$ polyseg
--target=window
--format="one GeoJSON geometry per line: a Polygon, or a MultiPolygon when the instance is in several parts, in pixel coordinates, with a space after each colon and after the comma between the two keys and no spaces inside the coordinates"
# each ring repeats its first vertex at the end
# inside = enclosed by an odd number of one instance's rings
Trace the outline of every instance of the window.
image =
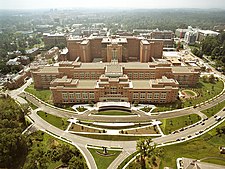
{"type": "Polygon", "coordinates": [[[166,99],[167,93],[161,93],[161,99],[166,99]]]}
{"type": "Polygon", "coordinates": [[[64,99],[68,99],[68,97],[67,93],[62,93],[63,100],[64,99]]]}
{"type": "Polygon", "coordinates": [[[139,76],[140,79],[143,79],[144,77],[144,73],[140,73],[139,76]]]}
{"type": "Polygon", "coordinates": [[[81,94],[80,93],[76,93],[76,95],[75,93],[76,99],[80,99],[81,98],[81,94]]]}
{"type": "Polygon", "coordinates": [[[74,78],[78,78],[77,79],[79,78],[79,74],[78,73],[74,73],[74,78]]]}
{"type": "Polygon", "coordinates": [[[133,74],[134,78],[138,78],[138,73],[135,73],[133,74]]]}
{"type": "Polygon", "coordinates": [[[69,99],[74,99],[74,93],[69,93],[69,99]]]}
{"type": "Polygon", "coordinates": [[[140,99],[145,99],[145,95],[147,94],[143,93],[140,93],[140,99]]]}
{"type": "Polygon", "coordinates": [[[117,92],[117,87],[115,86],[110,86],[111,95],[112,94],[116,94],[117,92]]]}
{"type": "Polygon", "coordinates": [[[88,94],[86,93],[82,93],[82,98],[84,99],[88,99],[88,94]]]}
{"type": "Polygon", "coordinates": [[[152,93],[147,93],[147,99],[152,99],[152,93]]]}
{"type": "Polygon", "coordinates": [[[149,73],[145,73],[145,78],[148,79],[150,74],[149,73]]]}
{"type": "Polygon", "coordinates": [[[89,72],[86,72],[85,74],[85,78],[89,78],[90,76],[89,72]]]}
{"type": "Polygon", "coordinates": [[[154,99],[159,99],[159,93],[154,93],[154,99]]]}
{"type": "Polygon", "coordinates": [[[89,93],[89,97],[90,99],[94,99],[95,97],[94,93],[89,93]]]}
{"type": "Polygon", "coordinates": [[[132,73],[128,73],[127,76],[128,74],[128,78],[132,78],[132,73]]]}
{"type": "Polygon", "coordinates": [[[137,93],[133,93],[133,97],[134,99],[138,99],[139,98],[139,94],[137,93]]]}
{"type": "Polygon", "coordinates": [[[91,78],[94,79],[96,78],[95,73],[96,72],[92,72],[91,74],[91,78]]]}
{"type": "Polygon", "coordinates": [[[80,73],[80,78],[83,79],[84,79],[84,73],[80,73]]]}

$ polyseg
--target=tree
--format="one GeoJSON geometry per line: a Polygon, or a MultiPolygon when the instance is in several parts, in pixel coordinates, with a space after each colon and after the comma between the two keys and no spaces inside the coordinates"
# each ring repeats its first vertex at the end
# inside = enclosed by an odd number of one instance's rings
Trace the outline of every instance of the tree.
{"type": "Polygon", "coordinates": [[[136,148],[137,150],[140,154],[140,158],[141,168],[144,169],[146,168],[146,158],[149,158],[150,160],[155,162],[156,157],[161,157],[163,155],[163,151],[161,149],[157,148],[156,149],[156,144],[153,143],[151,139],[152,138],[148,138],[146,139],[140,139],[137,143],[136,148]]]}
{"type": "Polygon", "coordinates": [[[215,76],[212,74],[211,74],[208,79],[210,83],[215,83],[215,76]]]}
{"type": "Polygon", "coordinates": [[[87,168],[86,164],[78,158],[76,157],[72,157],[69,162],[69,169],[82,169],[87,168]]]}
{"type": "Polygon", "coordinates": [[[68,163],[72,157],[73,156],[72,151],[71,151],[69,146],[67,145],[62,145],[61,148],[61,160],[64,164],[68,164],[68,163]]]}

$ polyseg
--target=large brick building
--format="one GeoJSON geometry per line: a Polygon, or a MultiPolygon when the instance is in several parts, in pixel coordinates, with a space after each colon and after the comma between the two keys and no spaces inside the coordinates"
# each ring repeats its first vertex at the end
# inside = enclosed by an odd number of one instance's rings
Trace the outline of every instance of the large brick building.
{"type": "Polygon", "coordinates": [[[138,37],[119,37],[115,36],[109,37],[98,37],[92,36],[86,39],[80,38],[75,38],[71,37],[67,39],[68,56],[67,59],[69,61],[74,61],[78,56],[81,62],[91,62],[96,58],[100,59],[104,62],[110,62],[114,53],[117,55],[119,62],[136,61],[145,62],[150,62],[152,57],[157,58],[161,58],[163,50],[163,41],[157,40],[149,40],[138,37]]]}
{"type": "Polygon", "coordinates": [[[138,37],[119,37],[115,36],[109,37],[98,37],[92,36],[86,39],[80,38],[76,39],[72,38],[67,38],[67,48],[60,57],[62,61],[57,64],[59,65],[33,68],[32,73],[35,88],[43,89],[50,88],[53,96],[53,100],[54,104],[95,102],[102,101],[123,101],[149,103],[168,103],[176,101],[178,94],[179,86],[195,86],[199,79],[200,71],[199,67],[193,67],[185,65],[174,65],[170,62],[162,58],[163,45],[163,41],[158,40],[154,41],[138,37]]]}
{"type": "Polygon", "coordinates": [[[32,74],[35,88],[50,88],[53,95],[53,100],[55,104],[68,103],[94,102],[103,101],[127,101],[132,102],[155,103],[166,103],[173,102],[177,99],[179,86],[193,86],[198,82],[199,74],[199,69],[194,67],[186,66],[173,66],[165,60],[160,59],[153,62],[145,63],[134,62],[120,63],[115,58],[111,62],[85,63],[74,61],[66,61],[60,62],[58,66],[47,66],[40,68],[34,69],[32,74]]]}

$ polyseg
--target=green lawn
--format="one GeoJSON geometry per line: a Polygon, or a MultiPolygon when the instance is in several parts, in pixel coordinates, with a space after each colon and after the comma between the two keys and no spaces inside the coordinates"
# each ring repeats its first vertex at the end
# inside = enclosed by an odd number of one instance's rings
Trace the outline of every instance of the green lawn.
{"type": "Polygon", "coordinates": [[[137,150],[136,152],[135,152],[127,157],[118,167],[118,169],[122,169],[132,158],[138,154],[137,150]]]}
{"type": "Polygon", "coordinates": [[[190,114],[192,115],[188,115],[174,118],[168,119],[163,119],[162,121],[162,125],[160,126],[164,134],[170,134],[172,132],[176,130],[184,127],[195,123],[200,120],[200,117],[199,116],[195,114],[190,114]]]}
{"type": "Polygon", "coordinates": [[[191,89],[199,94],[199,97],[187,100],[183,101],[183,107],[186,107],[195,105],[200,103],[206,101],[222,92],[223,88],[223,82],[220,80],[214,84],[212,83],[207,83],[203,82],[200,78],[200,80],[196,88],[191,89]]]}
{"type": "Polygon", "coordinates": [[[28,103],[30,107],[34,110],[38,108],[37,106],[27,100],[28,103]]]}
{"type": "Polygon", "coordinates": [[[125,111],[109,110],[106,110],[108,111],[101,111],[95,114],[96,115],[112,115],[116,116],[131,115],[135,115],[125,111]]]}
{"type": "Polygon", "coordinates": [[[206,101],[222,92],[223,88],[223,82],[220,80],[214,84],[212,83],[207,83],[202,81],[204,80],[200,79],[199,83],[197,84],[195,88],[188,88],[183,90],[192,90],[197,93],[199,94],[199,96],[195,98],[185,99],[181,100],[177,100],[176,102],[169,104],[158,104],[154,106],[158,107],[152,111],[155,112],[159,112],[173,110],[175,109],[187,107],[196,105],[202,102],[206,101]]]}
{"type": "Polygon", "coordinates": [[[37,114],[43,119],[49,123],[55,126],[56,127],[61,129],[64,130],[66,129],[68,125],[67,118],[63,118],[52,115],[42,111],[38,111],[37,114]]]}
{"type": "Polygon", "coordinates": [[[103,135],[87,134],[75,134],[78,135],[85,137],[96,139],[100,140],[104,140],[119,141],[130,141],[139,140],[141,138],[149,138],[149,136],[127,136],[111,135],[103,135]]]}
{"type": "Polygon", "coordinates": [[[195,92],[194,92],[191,90],[183,90],[183,92],[187,93],[187,95],[191,96],[195,96],[196,95],[195,92]]]}
{"type": "Polygon", "coordinates": [[[112,156],[107,156],[109,157],[103,156],[101,155],[96,152],[96,151],[101,152],[103,151],[99,149],[88,148],[88,149],[92,155],[95,160],[96,164],[98,169],[104,169],[108,168],[109,165],[118,157],[121,152],[122,151],[118,151],[108,150],[108,154],[112,154],[112,156]]]}
{"type": "Polygon", "coordinates": [[[35,89],[33,84],[32,84],[26,88],[25,91],[31,94],[32,94],[41,100],[50,104],[52,104],[52,100],[51,98],[52,94],[50,90],[41,90],[35,89]]]}
{"type": "Polygon", "coordinates": [[[224,101],[220,103],[219,103],[215,106],[208,109],[202,111],[202,113],[204,113],[207,117],[211,117],[217,113],[225,107],[225,101],[224,101]]]}
{"type": "MultiPolygon", "coordinates": [[[[219,160],[213,159],[203,160],[206,161],[211,162],[216,164],[225,165],[225,158],[225,154],[220,154],[219,150],[219,146],[224,146],[225,140],[225,135],[220,136],[216,135],[216,129],[214,129],[209,132],[193,140],[192,140],[182,143],[174,145],[163,147],[164,151],[164,155],[161,162],[160,167],[160,169],[164,169],[162,168],[166,166],[176,168],[176,159],[180,157],[183,157],[197,159],[202,159],[208,157],[222,158],[223,160],[219,160]]],[[[225,126],[225,122],[218,126],[215,128],[225,126]]]]}

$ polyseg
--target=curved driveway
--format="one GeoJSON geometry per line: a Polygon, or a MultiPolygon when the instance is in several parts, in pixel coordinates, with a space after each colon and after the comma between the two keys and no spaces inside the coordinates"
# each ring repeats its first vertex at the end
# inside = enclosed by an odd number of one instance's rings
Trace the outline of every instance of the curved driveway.
{"type": "MultiPolygon", "coordinates": [[[[89,151],[87,150],[86,145],[89,144],[105,146],[110,147],[123,147],[123,152],[110,164],[109,168],[113,169],[117,168],[120,163],[127,157],[132,153],[136,151],[136,141],[107,141],[92,139],[75,135],[61,130],[51,125],[42,119],[33,111],[29,116],[33,119],[36,127],[54,134],[52,135],[56,137],[61,137],[75,144],[81,151],[87,161],[89,168],[95,169],[96,165],[94,160],[89,151]]],[[[196,108],[191,108],[179,110],[163,113],[159,113],[159,115],[149,116],[143,113],[139,113],[140,118],[136,117],[108,117],[107,118],[99,116],[97,120],[101,121],[105,118],[105,121],[111,121],[113,120],[118,121],[117,119],[119,118],[119,121],[133,121],[131,120],[137,121],[138,118],[142,121],[148,121],[154,119],[159,119],[176,117],[194,113],[198,114],[202,117],[205,117],[200,111],[207,109],[214,106],[220,102],[225,101],[225,95],[224,93],[217,98],[196,108]]],[[[195,137],[196,135],[195,133],[201,130],[203,131],[207,129],[218,122],[212,117],[206,120],[204,125],[200,124],[175,134],[166,135],[158,138],[154,138],[153,141],[158,144],[161,144],[174,141],[179,138],[188,136],[195,137]]],[[[93,119],[93,116],[83,115],[76,114],[70,111],[64,111],[47,105],[38,99],[30,95],[25,93],[26,99],[34,104],[44,111],[58,116],[65,117],[85,118],[90,120],[93,119]]],[[[9,93],[11,97],[22,103],[26,102],[17,95],[21,94],[25,88],[29,85],[30,81],[19,89],[12,91],[9,93]]],[[[221,111],[217,114],[225,118],[225,111],[221,111]]],[[[94,120],[96,120],[96,116],[94,116],[94,120]]]]}

